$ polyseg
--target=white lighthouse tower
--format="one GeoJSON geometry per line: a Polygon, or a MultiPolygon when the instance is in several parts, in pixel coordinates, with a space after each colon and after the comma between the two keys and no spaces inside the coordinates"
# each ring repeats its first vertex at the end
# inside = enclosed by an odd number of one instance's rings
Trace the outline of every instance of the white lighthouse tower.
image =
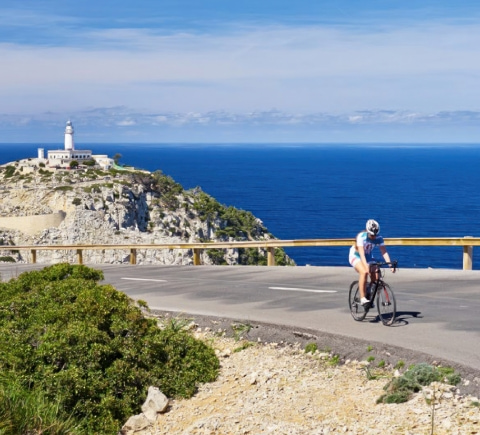
{"type": "Polygon", "coordinates": [[[65,150],[69,150],[73,151],[75,149],[74,144],[73,136],[74,132],[73,126],[70,120],[68,120],[66,126],[65,131],[64,148],[65,150]]]}
{"type": "MultiPolygon", "coordinates": [[[[48,158],[47,164],[48,162],[49,167],[59,169],[70,169],[70,163],[75,160],[82,165],[85,161],[94,160],[98,157],[108,157],[106,156],[93,156],[91,150],[76,150],[73,137],[74,133],[74,129],[71,121],[69,119],[66,124],[64,139],[64,149],[56,150],[50,150],[47,152],[48,158]]],[[[108,168],[106,164],[100,164],[100,166],[106,167],[108,168]]],[[[39,155],[40,157],[40,150],[39,155]]]]}

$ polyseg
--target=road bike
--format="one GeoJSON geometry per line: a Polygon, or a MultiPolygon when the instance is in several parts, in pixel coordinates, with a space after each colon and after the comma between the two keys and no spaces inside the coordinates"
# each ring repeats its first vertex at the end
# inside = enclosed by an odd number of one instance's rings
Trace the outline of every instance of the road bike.
{"type": "Polygon", "coordinates": [[[374,303],[376,303],[380,319],[385,326],[390,326],[394,323],[396,314],[396,302],[394,293],[388,284],[384,282],[383,277],[385,273],[385,267],[391,268],[395,271],[397,267],[397,261],[391,262],[375,262],[370,264],[373,269],[373,275],[378,278],[372,283],[369,273],[367,280],[367,297],[370,301],[366,304],[362,305],[360,301],[361,297],[359,287],[359,281],[355,281],[350,285],[349,296],[349,307],[352,317],[357,321],[363,321],[370,309],[374,307],[374,303]]]}

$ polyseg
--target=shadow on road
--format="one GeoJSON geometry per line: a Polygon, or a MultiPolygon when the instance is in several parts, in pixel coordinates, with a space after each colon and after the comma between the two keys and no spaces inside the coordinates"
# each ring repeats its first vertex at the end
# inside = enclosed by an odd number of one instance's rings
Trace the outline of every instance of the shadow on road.
{"type": "MultiPolygon", "coordinates": [[[[408,319],[415,318],[423,318],[422,313],[418,311],[400,311],[396,313],[395,323],[390,327],[394,327],[405,326],[409,324],[409,323],[408,319]]],[[[381,322],[380,317],[377,315],[376,317],[370,320],[370,323],[377,323],[381,322]]]]}

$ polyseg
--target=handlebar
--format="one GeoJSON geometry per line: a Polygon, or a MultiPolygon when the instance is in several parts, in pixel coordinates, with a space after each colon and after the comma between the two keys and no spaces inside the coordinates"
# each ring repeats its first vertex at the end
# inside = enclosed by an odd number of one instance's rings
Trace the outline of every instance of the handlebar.
{"type": "Polygon", "coordinates": [[[398,261],[396,260],[393,261],[389,262],[373,262],[370,264],[379,267],[377,268],[388,267],[393,268],[394,272],[397,268],[398,261]]]}

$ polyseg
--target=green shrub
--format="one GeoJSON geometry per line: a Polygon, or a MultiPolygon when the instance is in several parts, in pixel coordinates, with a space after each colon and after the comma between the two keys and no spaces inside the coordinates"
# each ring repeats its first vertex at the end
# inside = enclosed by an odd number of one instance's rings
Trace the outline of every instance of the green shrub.
{"type": "Polygon", "coordinates": [[[255,346],[255,343],[248,341],[244,340],[242,344],[238,347],[234,348],[233,352],[236,353],[237,353],[249,348],[250,347],[255,346]]]}
{"type": "Polygon", "coordinates": [[[260,249],[256,248],[238,248],[239,257],[238,258],[238,263],[241,265],[258,265],[267,266],[267,256],[262,253],[260,249]]]}
{"type": "Polygon", "coordinates": [[[73,190],[73,187],[71,186],[58,186],[53,190],[58,191],[69,191],[73,190]]]}
{"type": "Polygon", "coordinates": [[[0,262],[10,262],[15,263],[16,261],[13,257],[9,256],[1,256],[0,258],[0,262]]]}
{"type": "Polygon", "coordinates": [[[15,172],[16,168],[14,166],[8,165],[5,169],[5,178],[9,178],[13,176],[15,172]]]}
{"type": "Polygon", "coordinates": [[[242,323],[238,324],[231,324],[234,335],[234,340],[238,341],[243,338],[244,335],[248,335],[249,331],[254,327],[250,324],[245,324],[242,323]]]}
{"type": "Polygon", "coordinates": [[[308,343],[305,347],[305,353],[315,353],[318,349],[318,347],[316,343],[308,343]]]}
{"type": "Polygon", "coordinates": [[[447,382],[452,385],[456,385],[461,381],[460,376],[450,368],[438,368],[424,363],[411,366],[403,375],[397,378],[393,378],[384,388],[387,392],[378,399],[376,403],[402,403],[408,401],[413,393],[421,390],[423,386],[429,385],[433,382],[447,382]]]}
{"type": "Polygon", "coordinates": [[[219,249],[207,249],[206,252],[207,256],[209,257],[212,262],[213,265],[227,265],[227,263],[225,259],[225,253],[223,250],[219,249]]]}
{"type": "Polygon", "coordinates": [[[159,329],[155,320],[145,318],[140,308],[129,298],[109,285],[101,285],[96,282],[104,278],[102,272],[80,265],[58,264],[39,271],[23,273],[16,279],[0,285],[0,372],[21,382],[19,390],[34,394],[41,392],[48,403],[58,403],[61,418],[73,418],[78,422],[79,428],[87,433],[104,434],[116,433],[130,415],[138,414],[150,385],[158,386],[168,397],[191,397],[199,383],[213,381],[218,373],[219,363],[213,350],[204,343],[195,339],[186,331],[168,327],[159,329]]]}
{"type": "Polygon", "coordinates": [[[80,422],[76,419],[64,412],[61,407],[58,399],[54,400],[47,398],[43,391],[38,389],[30,389],[25,387],[20,380],[11,373],[3,374],[0,374],[0,434],[5,435],[30,434],[75,435],[87,434],[84,430],[80,429],[80,422]]]}

